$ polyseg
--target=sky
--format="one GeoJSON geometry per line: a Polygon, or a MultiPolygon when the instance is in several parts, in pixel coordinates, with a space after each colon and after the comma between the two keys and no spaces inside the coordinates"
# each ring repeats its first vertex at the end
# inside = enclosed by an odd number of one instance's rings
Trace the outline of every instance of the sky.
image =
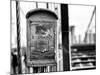
{"type": "MultiPolygon", "coordinates": [[[[93,12],[94,8],[93,6],[89,6],[77,5],[68,5],[69,19],[69,26],[70,26],[74,25],[75,27],[75,34],[78,40],[78,36],[81,35],[81,39],[85,38],[84,37],[84,33],[85,33],[89,23],[91,17],[93,12]]],[[[36,3],[34,2],[20,2],[20,19],[21,33],[21,44],[22,46],[26,46],[26,20],[25,16],[27,12],[31,10],[36,8],[36,3]]],[[[12,26],[11,24],[12,34],[11,32],[12,36],[11,35],[12,39],[12,47],[16,47],[16,14],[15,3],[13,0],[12,5],[12,13],[11,11],[12,15],[12,20],[11,18],[12,24],[11,22],[12,26]]],[[[93,31],[93,29],[95,25],[95,14],[92,22],[91,25],[90,29],[91,27],[92,31],[93,32],[96,30],[94,29],[93,31]]],[[[38,3],[38,8],[44,8],[44,9],[46,8],[46,4],[44,3],[38,3]]],[[[54,11],[54,4],[50,3],[49,5],[49,9],[53,11],[54,11]]],[[[60,5],[58,4],[57,4],[58,6],[60,5]]]]}

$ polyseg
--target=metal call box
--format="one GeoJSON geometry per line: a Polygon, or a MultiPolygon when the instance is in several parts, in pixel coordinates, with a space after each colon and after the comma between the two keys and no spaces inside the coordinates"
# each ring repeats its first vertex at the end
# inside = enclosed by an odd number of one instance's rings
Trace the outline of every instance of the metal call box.
{"type": "Polygon", "coordinates": [[[57,21],[57,17],[55,13],[49,10],[43,9],[38,9],[30,11],[26,14],[27,24],[27,65],[30,66],[45,66],[52,65],[56,65],[55,55],[56,45],[57,45],[56,41],[57,41],[56,35],[57,31],[56,33],[57,21]]]}

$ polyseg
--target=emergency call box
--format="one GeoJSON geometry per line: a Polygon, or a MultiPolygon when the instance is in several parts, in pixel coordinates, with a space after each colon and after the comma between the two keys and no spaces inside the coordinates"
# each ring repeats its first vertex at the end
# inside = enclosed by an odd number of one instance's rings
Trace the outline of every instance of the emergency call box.
{"type": "Polygon", "coordinates": [[[56,48],[57,50],[56,44],[57,46],[57,31],[56,33],[57,29],[57,19],[58,19],[56,14],[53,12],[49,10],[45,9],[37,9],[30,11],[26,14],[27,24],[27,61],[28,65],[33,66],[47,65],[56,64],[56,62],[55,57],[56,59],[55,53],[56,48]]]}

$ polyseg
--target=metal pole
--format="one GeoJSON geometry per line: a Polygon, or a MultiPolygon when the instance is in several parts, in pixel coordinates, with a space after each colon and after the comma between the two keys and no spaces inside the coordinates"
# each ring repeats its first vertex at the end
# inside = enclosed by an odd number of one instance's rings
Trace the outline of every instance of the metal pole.
{"type": "Polygon", "coordinates": [[[38,8],[38,2],[36,2],[36,8],[38,8]]]}
{"type": "Polygon", "coordinates": [[[69,48],[69,36],[68,38],[69,34],[69,23],[68,18],[69,20],[68,15],[68,4],[61,4],[61,25],[62,35],[62,39],[63,53],[63,71],[70,71],[70,61],[69,48]]]}
{"type": "Polygon", "coordinates": [[[21,69],[22,69],[21,61],[21,57],[20,46],[20,18],[19,5],[19,1],[16,0],[16,20],[17,32],[17,45],[18,57],[18,73],[21,74],[22,73],[21,69]]]}
{"type": "Polygon", "coordinates": [[[47,3],[46,2],[47,10],[49,8],[49,4],[47,3]]]}

